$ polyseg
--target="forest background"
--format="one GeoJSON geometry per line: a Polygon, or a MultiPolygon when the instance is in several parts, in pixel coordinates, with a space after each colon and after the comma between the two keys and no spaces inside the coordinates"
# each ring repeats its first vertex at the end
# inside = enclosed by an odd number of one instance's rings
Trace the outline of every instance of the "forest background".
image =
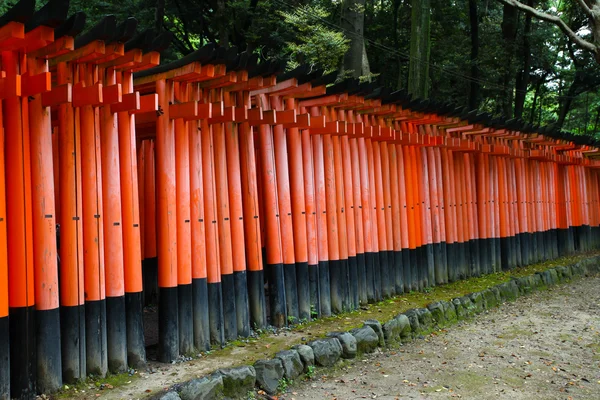
{"type": "MultiPolygon", "coordinates": [[[[163,55],[163,60],[174,60],[210,42],[258,53],[260,59],[281,60],[289,70],[303,64],[330,72],[338,71],[340,79],[351,76],[366,80],[375,80],[394,89],[405,89],[414,96],[433,99],[512,118],[518,118],[533,124],[548,125],[577,134],[600,137],[600,0],[221,0],[70,0],[70,14],[81,11],[87,14],[87,28],[113,13],[120,20],[133,16],[138,20],[138,28],[173,33],[173,42],[163,55]]],[[[13,0],[0,2],[0,14],[12,5],[13,0]]],[[[43,6],[47,0],[38,0],[38,7],[43,6]]]]}

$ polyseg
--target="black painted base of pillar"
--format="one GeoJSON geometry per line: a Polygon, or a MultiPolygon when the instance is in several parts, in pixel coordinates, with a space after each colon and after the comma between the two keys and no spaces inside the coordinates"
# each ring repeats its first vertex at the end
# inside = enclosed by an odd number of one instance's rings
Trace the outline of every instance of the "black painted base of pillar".
{"type": "Polygon", "coordinates": [[[164,363],[169,363],[174,360],[179,356],[179,323],[178,318],[179,314],[178,307],[178,287],[160,287],[159,292],[158,327],[159,331],[158,360],[164,363]]]}
{"type": "Polygon", "coordinates": [[[368,251],[365,255],[365,264],[366,288],[367,300],[370,304],[375,301],[375,284],[374,275],[375,275],[374,271],[375,267],[374,262],[374,253],[368,251]]]}
{"type": "Polygon", "coordinates": [[[51,393],[59,390],[62,386],[62,371],[60,343],[61,332],[60,329],[60,313],[58,308],[50,310],[36,310],[36,315],[35,319],[36,325],[36,335],[37,341],[36,345],[37,351],[37,391],[41,393],[51,393]]]}
{"type": "Polygon", "coordinates": [[[286,295],[285,291],[284,268],[283,264],[276,264],[272,265],[268,265],[267,270],[269,274],[269,283],[270,317],[271,324],[276,327],[283,327],[287,325],[286,295]]]}
{"type": "Polygon", "coordinates": [[[297,262],[296,265],[296,278],[298,298],[298,311],[300,320],[310,321],[310,288],[309,267],[307,262],[297,262]]]}
{"type": "Polygon", "coordinates": [[[238,336],[247,337],[250,335],[250,320],[249,316],[248,293],[247,275],[246,271],[234,271],[234,281],[237,321],[238,336]]]}
{"type": "Polygon", "coordinates": [[[194,352],[193,321],[193,304],[192,285],[191,284],[182,284],[177,286],[178,298],[178,320],[179,324],[178,328],[179,344],[179,354],[185,355],[194,352]]]}
{"type": "Polygon", "coordinates": [[[296,279],[296,263],[292,264],[283,264],[284,278],[285,296],[286,310],[287,314],[288,322],[292,322],[296,323],[299,319],[298,300],[298,293],[296,279]]]}
{"type": "Polygon", "coordinates": [[[9,315],[10,322],[9,326],[10,354],[10,384],[11,398],[28,399],[33,399],[36,395],[36,354],[35,325],[35,308],[33,306],[29,307],[10,308],[9,315]]]}
{"type": "Polygon", "coordinates": [[[331,312],[335,314],[339,314],[343,312],[343,298],[342,277],[341,264],[340,260],[330,260],[329,263],[330,299],[331,299],[331,312]]]}
{"type": "Polygon", "coordinates": [[[9,329],[9,320],[8,315],[4,317],[0,317],[0,364],[3,368],[0,368],[0,400],[10,400],[10,352],[9,329]]]}
{"type": "Polygon", "coordinates": [[[320,303],[319,274],[319,265],[318,264],[314,265],[308,265],[309,287],[310,305],[311,319],[319,316],[320,312],[320,303]]]}
{"type": "Polygon", "coordinates": [[[425,257],[424,262],[425,260],[425,277],[426,281],[424,283],[426,287],[435,286],[435,258],[433,244],[426,244],[422,246],[425,257]]]}
{"type": "Polygon", "coordinates": [[[402,269],[404,289],[404,293],[409,293],[411,289],[412,276],[411,278],[410,250],[407,247],[401,250],[402,264],[402,269]]]}
{"type": "Polygon", "coordinates": [[[106,303],[104,299],[97,301],[86,301],[85,305],[86,335],[86,369],[87,373],[100,377],[104,377],[108,370],[107,338],[106,311],[106,303]]]}
{"type": "Polygon", "coordinates": [[[380,255],[381,269],[381,276],[382,294],[383,298],[389,298],[393,296],[394,280],[394,276],[392,272],[392,264],[389,256],[389,252],[386,250],[380,250],[379,255],[380,255]]]}
{"type": "Polygon", "coordinates": [[[357,253],[356,258],[358,283],[357,281],[358,290],[358,294],[359,304],[368,304],[367,289],[366,264],[366,260],[365,253],[357,253]]]}
{"type": "Polygon", "coordinates": [[[376,301],[381,301],[383,298],[382,275],[382,261],[379,252],[373,252],[373,277],[374,295],[376,301]]]}
{"type": "Polygon", "coordinates": [[[61,330],[61,351],[62,371],[63,381],[67,383],[73,383],[79,380],[86,378],[86,351],[85,328],[85,307],[82,305],[78,306],[60,306],[61,330]]]}
{"type": "Polygon", "coordinates": [[[155,257],[142,260],[143,293],[143,302],[144,306],[158,304],[158,295],[159,291],[158,282],[158,257],[155,257]]]}
{"type": "Polygon", "coordinates": [[[326,317],[331,316],[332,311],[331,306],[331,294],[329,265],[329,261],[319,261],[318,267],[319,273],[319,287],[320,295],[319,299],[320,309],[320,317],[326,317]]]}
{"type": "Polygon", "coordinates": [[[342,306],[344,311],[350,311],[350,299],[349,276],[349,269],[348,258],[344,259],[341,259],[339,264],[340,268],[341,279],[340,286],[341,284],[342,302],[342,306]]]}
{"type": "Polygon", "coordinates": [[[127,361],[128,365],[134,368],[143,368],[146,364],[146,357],[144,333],[143,310],[143,292],[133,292],[131,293],[125,293],[126,326],[127,346],[127,361]]]}
{"type": "Polygon", "coordinates": [[[218,345],[223,345],[225,341],[224,337],[223,314],[222,291],[221,282],[207,283],[209,317],[209,321],[210,343],[218,345]]]}
{"type": "Polygon", "coordinates": [[[394,290],[397,295],[404,293],[404,275],[402,259],[402,251],[393,251],[392,253],[394,276],[394,290]]]}
{"type": "Polygon", "coordinates": [[[248,290],[250,317],[250,322],[253,329],[263,329],[267,324],[264,285],[264,270],[247,271],[248,290]]]}
{"type": "Polygon", "coordinates": [[[127,371],[127,343],[126,320],[125,299],[123,295],[116,297],[106,297],[106,316],[107,326],[111,327],[107,331],[107,350],[108,368],[110,372],[117,374],[127,371]]]}
{"type": "Polygon", "coordinates": [[[192,278],[193,315],[194,346],[199,351],[206,351],[210,350],[210,323],[208,301],[208,293],[207,278],[192,278]]]}
{"type": "Polygon", "coordinates": [[[348,257],[349,291],[349,300],[350,310],[354,310],[358,308],[360,300],[359,295],[358,282],[359,278],[358,273],[358,261],[356,256],[348,257]]]}
{"type": "Polygon", "coordinates": [[[223,309],[223,319],[224,335],[225,341],[231,341],[236,340],[238,336],[237,325],[236,297],[233,274],[222,274],[221,277],[222,299],[223,309]]]}

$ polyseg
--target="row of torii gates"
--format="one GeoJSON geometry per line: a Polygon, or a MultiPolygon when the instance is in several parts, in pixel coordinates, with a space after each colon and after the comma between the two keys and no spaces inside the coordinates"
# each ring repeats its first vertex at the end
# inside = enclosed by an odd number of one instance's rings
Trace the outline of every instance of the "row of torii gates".
{"type": "Polygon", "coordinates": [[[159,65],[159,52],[169,44],[169,34],[136,33],[136,21],[108,17],[82,35],[86,15],[79,13],[67,18],[68,0],[56,0],[34,13],[35,0],[22,0],[0,19],[0,334],[0,399],[31,397],[93,374],[100,376],[145,363],[143,300],[157,286],[159,311],[159,360],[168,362],[181,355],[250,334],[251,329],[339,313],[390,296],[590,249],[598,246],[600,153],[595,142],[472,112],[466,114],[448,105],[412,100],[403,93],[353,81],[334,83],[336,77],[303,67],[283,74],[278,63],[258,62],[256,56],[209,45],[173,63],[159,65]]]}

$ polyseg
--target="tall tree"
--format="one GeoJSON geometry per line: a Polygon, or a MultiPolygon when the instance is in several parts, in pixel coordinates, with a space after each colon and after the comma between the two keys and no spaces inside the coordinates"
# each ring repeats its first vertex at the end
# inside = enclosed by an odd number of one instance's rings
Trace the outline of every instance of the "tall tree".
{"type": "Polygon", "coordinates": [[[430,18],[431,10],[430,0],[412,0],[411,25],[410,52],[409,77],[408,84],[408,92],[415,97],[428,98],[429,57],[430,59],[430,36],[431,22],[430,18]]]}
{"type": "MultiPolygon", "coordinates": [[[[520,118],[523,116],[523,110],[529,82],[531,66],[531,52],[530,37],[532,29],[532,18],[531,14],[527,14],[525,18],[525,23],[523,39],[522,54],[522,68],[518,71],[516,81],[515,90],[514,118],[520,118]]],[[[534,0],[528,0],[528,6],[533,7],[534,0]]]]}
{"type": "Polygon", "coordinates": [[[345,55],[343,63],[343,71],[352,71],[352,76],[356,78],[362,75],[366,75],[370,73],[366,56],[366,50],[364,40],[364,20],[365,0],[343,0],[341,7],[341,26],[350,41],[350,45],[349,49],[345,55]],[[362,61],[366,58],[366,64],[362,61]]]}
{"type": "Polygon", "coordinates": [[[471,77],[469,99],[469,108],[472,109],[478,108],[480,95],[479,72],[478,60],[479,54],[479,19],[477,5],[477,0],[469,0],[469,15],[470,25],[471,47],[471,56],[470,60],[471,64],[471,77]]]}

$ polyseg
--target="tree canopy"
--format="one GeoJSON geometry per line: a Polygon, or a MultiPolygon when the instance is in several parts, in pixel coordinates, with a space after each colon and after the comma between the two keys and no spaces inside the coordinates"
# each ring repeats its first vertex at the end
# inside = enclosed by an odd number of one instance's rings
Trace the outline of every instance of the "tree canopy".
{"type": "MultiPolygon", "coordinates": [[[[211,42],[257,53],[261,59],[278,59],[291,69],[303,63],[329,72],[339,70],[340,77],[351,76],[374,80],[395,89],[406,89],[416,94],[526,121],[536,124],[550,124],[575,134],[600,135],[600,60],[600,0],[438,0],[425,2],[414,0],[213,0],[196,1],[175,0],[71,0],[70,12],[83,11],[88,15],[88,27],[107,15],[115,14],[120,20],[132,15],[139,20],[139,30],[171,31],[175,38],[162,59],[175,59],[211,42]]],[[[0,3],[1,13],[16,0],[0,3]]],[[[38,6],[43,6],[47,0],[38,0],[38,6]]]]}

